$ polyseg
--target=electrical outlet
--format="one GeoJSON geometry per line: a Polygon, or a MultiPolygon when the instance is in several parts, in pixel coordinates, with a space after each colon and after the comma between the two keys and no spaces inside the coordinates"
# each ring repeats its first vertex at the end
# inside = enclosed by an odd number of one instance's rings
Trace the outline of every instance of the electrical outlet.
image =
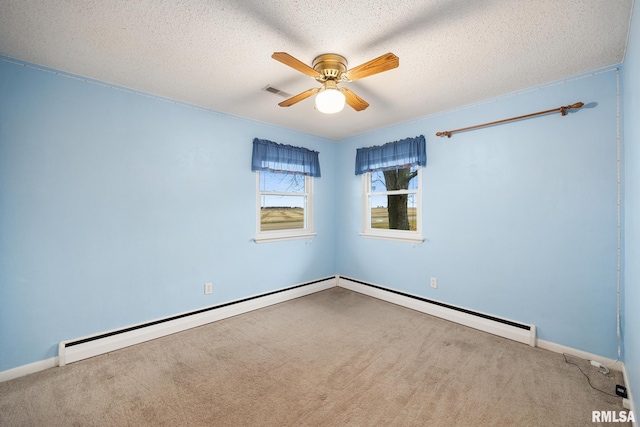
{"type": "Polygon", "coordinates": [[[431,288],[437,288],[437,278],[435,277],[431,277],[430,280],[430,284],[431,288]]]}
{"type": "Polygon", "coordinates": [[[209,283],[205,283],[204,292],[205,295],[212,294],[212,286],[213,286],[211,282],[207,282],[209,283]]]}

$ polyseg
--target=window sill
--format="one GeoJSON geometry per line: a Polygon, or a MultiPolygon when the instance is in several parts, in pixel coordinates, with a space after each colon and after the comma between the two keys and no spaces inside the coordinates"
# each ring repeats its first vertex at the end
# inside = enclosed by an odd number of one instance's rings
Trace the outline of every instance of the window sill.
{"type": "Polygon", "coordinates": [[[317,233],[310,232],[310,233],[299,234],[285,235],[279,234],[281,235],[275,235],[271,236],[267,235],[259,235],[252,239],[256,244],[275,242],[291,240],[303,239],[307,239],[315,237],[317,233]]]}
{"type": "Polygon", "coordinates": [[[424,238],[416,235],[412,236],[404,236],[396,234],[383,234],[362,232],[358,234],[365,238],[385,240],[405,242],[414,243],[422,243],[426,240],[424,238]]]}

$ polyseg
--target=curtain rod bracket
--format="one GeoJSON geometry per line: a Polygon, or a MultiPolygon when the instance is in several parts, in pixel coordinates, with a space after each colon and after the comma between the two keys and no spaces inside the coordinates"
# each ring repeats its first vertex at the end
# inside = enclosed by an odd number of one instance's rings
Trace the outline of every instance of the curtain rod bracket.
{"type": "Polygon", "coordinates": [[[506,123],[512,121],[519,120],[535,116],[547,114],[555,112],[560,111],[562,116],[567,115],[567,110],[574,109],[578,109],[584,106],[584,102],[578,102],[571,105],[566,106],[562,106],[554,109],[542,111],[526,115],[514,117],[497,121],[491,122],[458,129],[447,131],[437,132],[435,136],[446,136],[450,138],[454,132],[460,132],[499,124],[506,123]]]}

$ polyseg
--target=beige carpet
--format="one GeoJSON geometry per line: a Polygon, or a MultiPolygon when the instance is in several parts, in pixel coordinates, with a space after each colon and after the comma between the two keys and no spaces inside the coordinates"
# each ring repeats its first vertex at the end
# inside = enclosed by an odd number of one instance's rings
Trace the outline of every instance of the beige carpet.
{"type": "MultiPolygon", "coordinates": [[[[592,426],[591,411],[622,411],[621,400],[593,390],[576,366],[565,363],[563,356],[478,331],[340,288],[332,289],[84,361],[0,383],[0,426],[592,426]]],[[[615,384],[622,381],[619,372],[604,376],[582,360],[572,359],[581,365],[595,386],[614,394],[615,384]]]]}

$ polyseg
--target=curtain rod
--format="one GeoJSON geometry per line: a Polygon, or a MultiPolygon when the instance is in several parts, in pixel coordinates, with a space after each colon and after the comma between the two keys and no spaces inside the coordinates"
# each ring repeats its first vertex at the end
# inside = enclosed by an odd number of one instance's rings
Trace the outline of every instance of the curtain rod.
{"type": "Polygon", "coordinates": [[[438,132],[437,131],[436,136],[447,136],[449,139],[453,133],[459,132],[490,126],[527,118],[535,116],[547,114],[555,112],[560,111],[563,116],[567,114],[567,110],[572,109],[578,109],[584,106],[584,102],[578,102],[571,105],[559,107],[558,108],[542,111],[526,115],[514,117],[497,121],[491,122],[458,129],[448,131],[438,132]]]}

